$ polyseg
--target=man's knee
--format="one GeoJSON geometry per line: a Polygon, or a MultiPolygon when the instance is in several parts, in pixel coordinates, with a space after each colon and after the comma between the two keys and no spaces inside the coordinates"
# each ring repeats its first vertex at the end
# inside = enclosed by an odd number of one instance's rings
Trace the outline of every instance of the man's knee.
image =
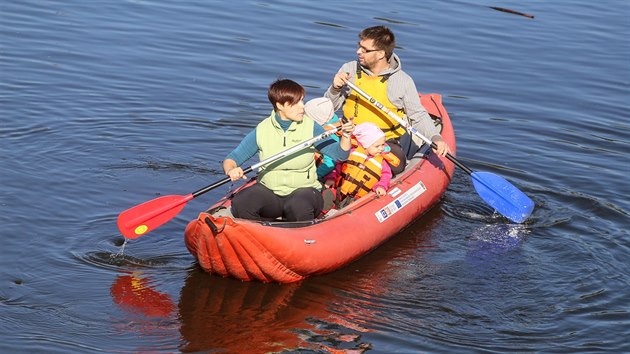
{"type": "Polygon", "coordinates": [[[391,153],[399,159],[400,163],[396,166],[390,166],[393,175],[397,175],[404,171],[406,164],[407,159],[406,154],[403,150],[399,142],[395,141],[388,141],[388,144],[391,150],[391,153]]]}

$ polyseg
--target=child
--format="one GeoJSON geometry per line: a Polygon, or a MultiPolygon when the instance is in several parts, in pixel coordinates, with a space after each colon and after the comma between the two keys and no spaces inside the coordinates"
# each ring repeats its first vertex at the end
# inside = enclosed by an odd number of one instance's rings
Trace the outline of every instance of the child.
{"type": "MultiPolygon", "coordinates": [[[[335,114],[332,102],[330,99],[323,97],[319,97],[308,101],[304,106],[305,114],[327,130],[330,130],[341,126],[338,116],[335,114]]],[[[318,179],[321,180],[335,168],[335,161],[328,156],[317,153],[319,154],[316,154],[317,172],[318,179]]],[[[339,141],[338,134],[331,137],[337,141],[339,141]]]]}
{"type": "Polygon", "coordinates": [[[353,134],[359,145],[351,150],[348,160],[343,162],[338,162],[334,170],[325,177],[325,187],[330,188],[337,188],[337,194],[336,199],[339,205],[346,197],[359,198],[373,190],[379,197],[386,194],[392,175],[391,166],[397,167],[401,161],[390,152],[386,143],[384,132],[373,123],[366,122],[356,126],[353,134]]]}

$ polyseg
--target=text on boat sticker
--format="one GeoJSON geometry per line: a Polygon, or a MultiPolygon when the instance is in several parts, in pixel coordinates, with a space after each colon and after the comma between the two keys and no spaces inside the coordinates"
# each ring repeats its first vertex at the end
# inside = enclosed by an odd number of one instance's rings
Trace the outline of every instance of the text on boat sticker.
{"type": "Polygon", "coordinates": [[[399,193],[400,195],[401,191],[400,188],[396,187],[394,188],[387,193],[392,197],[396,197],[399,193]]]}
{"type": "Polygon", "coordinates": [[[376,212],[375,215],[379,222],[383,222],[384,221],[400,210],[427,190],[427,189],[423,182],[421,181],[415,185],[408,190],[383,208],[376,212]]]}

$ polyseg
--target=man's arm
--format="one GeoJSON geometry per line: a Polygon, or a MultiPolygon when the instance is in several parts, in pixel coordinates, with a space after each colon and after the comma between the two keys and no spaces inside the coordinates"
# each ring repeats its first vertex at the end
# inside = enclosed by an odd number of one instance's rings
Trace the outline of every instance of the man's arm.
{"type": "MultiPolygon", "coordinates": [[[[427,111],[420,101],[417,89],[412,78],[404,72],[399,72],[389,78],[388,92],[388,97],[392,103],[398,107],[403,107],[408,120],[413,127],[421,134],[433,141],[441,140],[439,129],[436,127],[427,111]]],[[[414,142],[417,146],[421,146],[425,142],[414,134],[411,134],[414,142]]]]}
{"type": "MultiPolygon", "coordinates": [[[[324,95],[332,101],[333,105],[335,111],[339,110],[343,104],[350,93],[350,89],[348,86],[344,86],[340,89],[336,89],[332,83],[328,88],[324,95]]],[[[350,73],[351,75],[350,81],[353,82],[354,80],[354,76],[353,74],[356,70],[356,62],[352,61],[344,64],[335,75],[339,73],[350,73]]]]}

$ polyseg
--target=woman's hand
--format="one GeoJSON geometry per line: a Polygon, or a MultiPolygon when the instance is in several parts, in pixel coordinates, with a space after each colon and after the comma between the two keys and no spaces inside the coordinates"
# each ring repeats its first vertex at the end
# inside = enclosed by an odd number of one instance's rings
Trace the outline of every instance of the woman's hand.
{"type": "Polygon", "coordinates": [[[243,169],[240,167],[235,167],[228,170],[226,174],[230,177],[231,181],[236,181],[240,179],[247,179],[247,177],[244,173],[243,169]]]}
{"type": "Polygon", "coordinates": [[[342,117],[341,134],[341,138],[339,142],[340,146],[344,151],[348,151],[352,148],[351,137],[354,130],[355,126],[352,119],[348,120],[342,117]]]}
{"type": "Polygon", "coordinates": [[[333,188],[335,183],[335,180],[331,179],[327,180],[326,180],[324,184],[325,188],[333,188]]]}
{"type": "Polygon", "coordinates": [[[356,125],[353,123],[353,119],[348,120],[343,118],[343,122],[341,126],[341,130],[342,136],[345,136],[349,138],[352,134],[356,125]]]}
{"type": "Polygon", "coordinates": [[[224,173],[228,176],[229,176],[231,181],[235,181],[240,179],[244,179],[248,178],[246,177],[242,168],[238,167],[235,161],[230,159],[227,159],[223,161],[223,165],[224,173]]]}

